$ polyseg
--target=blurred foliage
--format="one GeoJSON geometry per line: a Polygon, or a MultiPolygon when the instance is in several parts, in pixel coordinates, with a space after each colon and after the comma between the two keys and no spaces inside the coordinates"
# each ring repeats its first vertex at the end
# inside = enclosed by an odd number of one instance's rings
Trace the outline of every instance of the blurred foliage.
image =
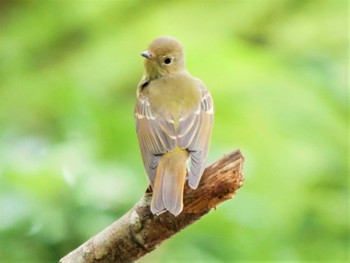
{"type": "Polygon", "coordinates": [[[302,0],[153,1],[119,0],[53,1],[1,0],[0,5],[0,262],[54,262],[121,216],[140,198],[147,186],[137,142],[133,116],[136,86],[143,72],[142,59],[139,55],[155,36],[170,35],[179,39],[186,48],[187,66],[191,74],[202,79],[213,94],[216,108],[215,122],[209,163],[239,147],[245,156],[245,184],[236,197],[159,247],[139,262],[225,262],[258,260],[302,262],[316,260],[349,261],[349,194],[348,190],[349,162],[349,52],[349,9],[347,1],[339,0],[320,1],[302,0]]]}

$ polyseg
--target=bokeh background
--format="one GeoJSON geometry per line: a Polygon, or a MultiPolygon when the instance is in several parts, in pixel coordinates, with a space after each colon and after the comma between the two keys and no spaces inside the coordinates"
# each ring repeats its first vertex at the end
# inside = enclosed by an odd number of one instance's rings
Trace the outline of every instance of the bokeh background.
{"type": "Polygon", "coordinates": [[[133,116],[136,87],[143,71],[143,60],[140,54],[154,37],[167,34],[178,38],[186,48],[187,66],[192,75],[201,78],[209,88],[215,101],[216,113],[209,163],[234,150],[239,148],[246,158],[244,170],[245,184],[235,197],[143,258],[138,262],[202,262],[285,261],[302,262],[323,260],[331,262],[349,261],[349,93],[349,7],[347,1],[339,0],[319,1],[305,0],[155,1],[92,1],[53,1],[1,0],[0,5],[0,262],[54,262],[123,215],[142,195],[148,186],[138,147],[133,116]]]}

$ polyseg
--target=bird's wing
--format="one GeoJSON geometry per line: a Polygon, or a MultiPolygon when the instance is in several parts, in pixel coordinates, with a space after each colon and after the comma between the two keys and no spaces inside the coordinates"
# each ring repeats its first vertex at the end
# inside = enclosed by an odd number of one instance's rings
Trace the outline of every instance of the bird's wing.
{"type": "Polygon", "coordinates": [[[201,177],[204,170],[210,142],[211,132],[213,122],[214,110],[213,101],[211,95],[202,82],[201,84],[201,101],[198,106],[197,110],[182,118],[180,118],[178,131],[177,134],[177,142],[179,147],[187,149],[190,153],[191,162],[188,180],[189,186],[193,189],[197,188],[201,177]]]}
{"type": "Polygon", "coordinates": [[[137,99],[135,110],[136,127],[142,156],[146,172],[152,187],[153,188],[157,168],[160,157],[167,152],[176,148],[176,133],[173,120],[168,120],[153,114],[151,110],[148,98],[140,94],[137,99]]]}

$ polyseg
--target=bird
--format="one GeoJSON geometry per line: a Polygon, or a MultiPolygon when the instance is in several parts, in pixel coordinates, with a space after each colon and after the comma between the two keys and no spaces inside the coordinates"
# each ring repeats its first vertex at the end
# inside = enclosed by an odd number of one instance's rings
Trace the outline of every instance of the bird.
{"type": "Polygon", "coordinates": [[[212,96],[204,84],[200,79],[192,77],[185,67],[185,58],[183,45],[176,39],[168,36],[164,36],[155,38],[149,45],[147,50],[140,53],[144,58],[144,73],[137,87],[137,98],[134,112],[136,124],[136,130],[144,166],[153,192],[150,209],[155,216],[168,211],[176,217],[183,211],[183,198],[184,186],[187,180],[190,188],[197,189],[204,170],[210,144],[214,115],[214,108],[212,96]]]}

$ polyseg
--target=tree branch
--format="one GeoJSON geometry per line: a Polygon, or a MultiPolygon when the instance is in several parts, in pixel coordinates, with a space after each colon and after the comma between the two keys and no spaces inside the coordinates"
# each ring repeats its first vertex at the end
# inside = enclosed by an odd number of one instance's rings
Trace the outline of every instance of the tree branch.
{"type": "Polygon", "coordinates": [[[186,184],[184,192],[184,208],[180,215],[176,217],[167,212],[158,216],[153,215],[150,211],[150,202],[152,194],[149,188],[144,195],[135,206],[122,217],[104,230],[61,259],[60,263],[121,262],[122,263],[135,261],[144,255],[155,249],[155,247],[165,240],[202,217],[219,204],[233,197],[235,193],[243,184],[243,177],[242,172],[244,159],[239,150],[225,156],[208,167],[206,169],[203,175],[198,189],[194,190],[190,189],[186,184]]]}

